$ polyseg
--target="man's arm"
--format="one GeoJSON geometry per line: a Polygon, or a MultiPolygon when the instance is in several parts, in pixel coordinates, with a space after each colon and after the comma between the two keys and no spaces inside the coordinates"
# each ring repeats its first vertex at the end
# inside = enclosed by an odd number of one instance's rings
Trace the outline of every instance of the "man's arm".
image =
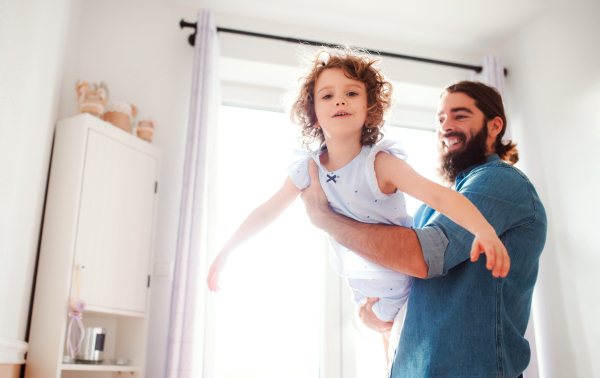
{"type": "Polygon", "coordinates": [[[326,232],[337,241],[362,257],[386,268],[419,278],[426,278],[429,268],[424,258],[420,242],[414,230],[398,226],[363,223],[350,219],[331,210],[326,197],[320,185],[316,163],[311,160],[309,164],[309,172],[311,179],[311,185],[302,192],[302,199],[305,204],[307,214],[313,225],[326,232]]]}

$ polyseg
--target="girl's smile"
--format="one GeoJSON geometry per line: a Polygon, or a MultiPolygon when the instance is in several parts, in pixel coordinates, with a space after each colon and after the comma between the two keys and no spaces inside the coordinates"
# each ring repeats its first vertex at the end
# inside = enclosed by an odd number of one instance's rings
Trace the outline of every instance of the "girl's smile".
{"type": "Polygon", "coordinates": [[[334,118],[343,118],[351,116],[351,114],[346,112],[340,111],[342,112],[337,112],[334,116],[334,118]]]}

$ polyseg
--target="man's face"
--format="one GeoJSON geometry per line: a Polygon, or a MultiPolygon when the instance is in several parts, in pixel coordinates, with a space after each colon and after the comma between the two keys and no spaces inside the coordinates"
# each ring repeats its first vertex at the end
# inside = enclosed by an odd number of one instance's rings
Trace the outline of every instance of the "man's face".
{"type": "Polygon", "coordinates": [[[442,96],[438,105],[437,124],[437,134],[441,149],[444,154],[451,152],[459,152],[464,151],[469,140],[479,132],[483,128],[485,119],[484,114],[475,106],[475,100],[463,93],[458,92],[454,93],[449,93],[445,92],[442,96]]]}
{"type": "Polygon", "coordinates": [[[488,153],[493,142],[488,135],[487,123],[484,114],[475,106],[475,100],[463,93],[458,92],[454,93],[445,92],[440,99],[437,118],[438,124],[437,128],[438,146],[440,153],[440,173],[448,182],[453,183],[458,174],[472,165],[483,160],[488,153]]]}

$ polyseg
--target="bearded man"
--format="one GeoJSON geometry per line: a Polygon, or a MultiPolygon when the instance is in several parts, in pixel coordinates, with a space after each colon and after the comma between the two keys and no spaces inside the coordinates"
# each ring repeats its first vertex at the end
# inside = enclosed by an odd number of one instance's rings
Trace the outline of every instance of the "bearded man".
{"type": "MultiPolygon", "coordinates": [[[[437,134],[440,152],[440,174],[474,204],[494,228],[507,249],[511,260],[510,273],[502,278],[496,270],[491,275],[484,260],[469,262],[473,235],[433,209],[423,205],[415,215],[415,229],[386,225],[360,223],[332,211],[320,186],[315,165],[309,167],[312,185],[303,192],[302,197],[311,222],[342,244],[377,264],[415,277],[408,302],[404,324],[391,371],[391,377],[519,377],[529,364],[531,354],[528,342],[524,337],[530,314],[532,294],[537,277],[540,256],[545,242],[547,226],[545,210],[533,186],[524,174],[512,166],[519,159],[515,144],[502,142],[507,123],[500,94],[493,88],[478,82],[463,81],[445,88],[439,101],[437,134]]],[[[391,329],[392,323],[379,320],[371,310],[376,299],[372,299],[359,310],[360,319],[370,328],[381,332],[391,329]]]]}

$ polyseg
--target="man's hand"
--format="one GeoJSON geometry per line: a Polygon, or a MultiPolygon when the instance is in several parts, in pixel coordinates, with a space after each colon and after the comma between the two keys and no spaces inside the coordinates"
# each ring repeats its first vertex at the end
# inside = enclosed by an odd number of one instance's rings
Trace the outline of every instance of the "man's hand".
{"type": "Polygon", "coordinates": [[[365,326],[370,329],[376,331],[385,336],[389,336],[391,330],[394,322],[386,322],[379,319],[374,313],[372,309],[373,305],[380,299],[378,298],[367,298],[367,302],[363,305],[358,308],[358,313],[359,317],[365,326]]]}
{"type": "Polygon", "coordinates": [[[302,192],[301,197],[305,205],[307,215],[314,226],[320,229],[324,228],[327,216],[332,212],[330,208],[325,194],[320,184],[317,164],[311,159],[309,162],[309,167],[308,169],[311,180],[311,185],[302,192]]]}

